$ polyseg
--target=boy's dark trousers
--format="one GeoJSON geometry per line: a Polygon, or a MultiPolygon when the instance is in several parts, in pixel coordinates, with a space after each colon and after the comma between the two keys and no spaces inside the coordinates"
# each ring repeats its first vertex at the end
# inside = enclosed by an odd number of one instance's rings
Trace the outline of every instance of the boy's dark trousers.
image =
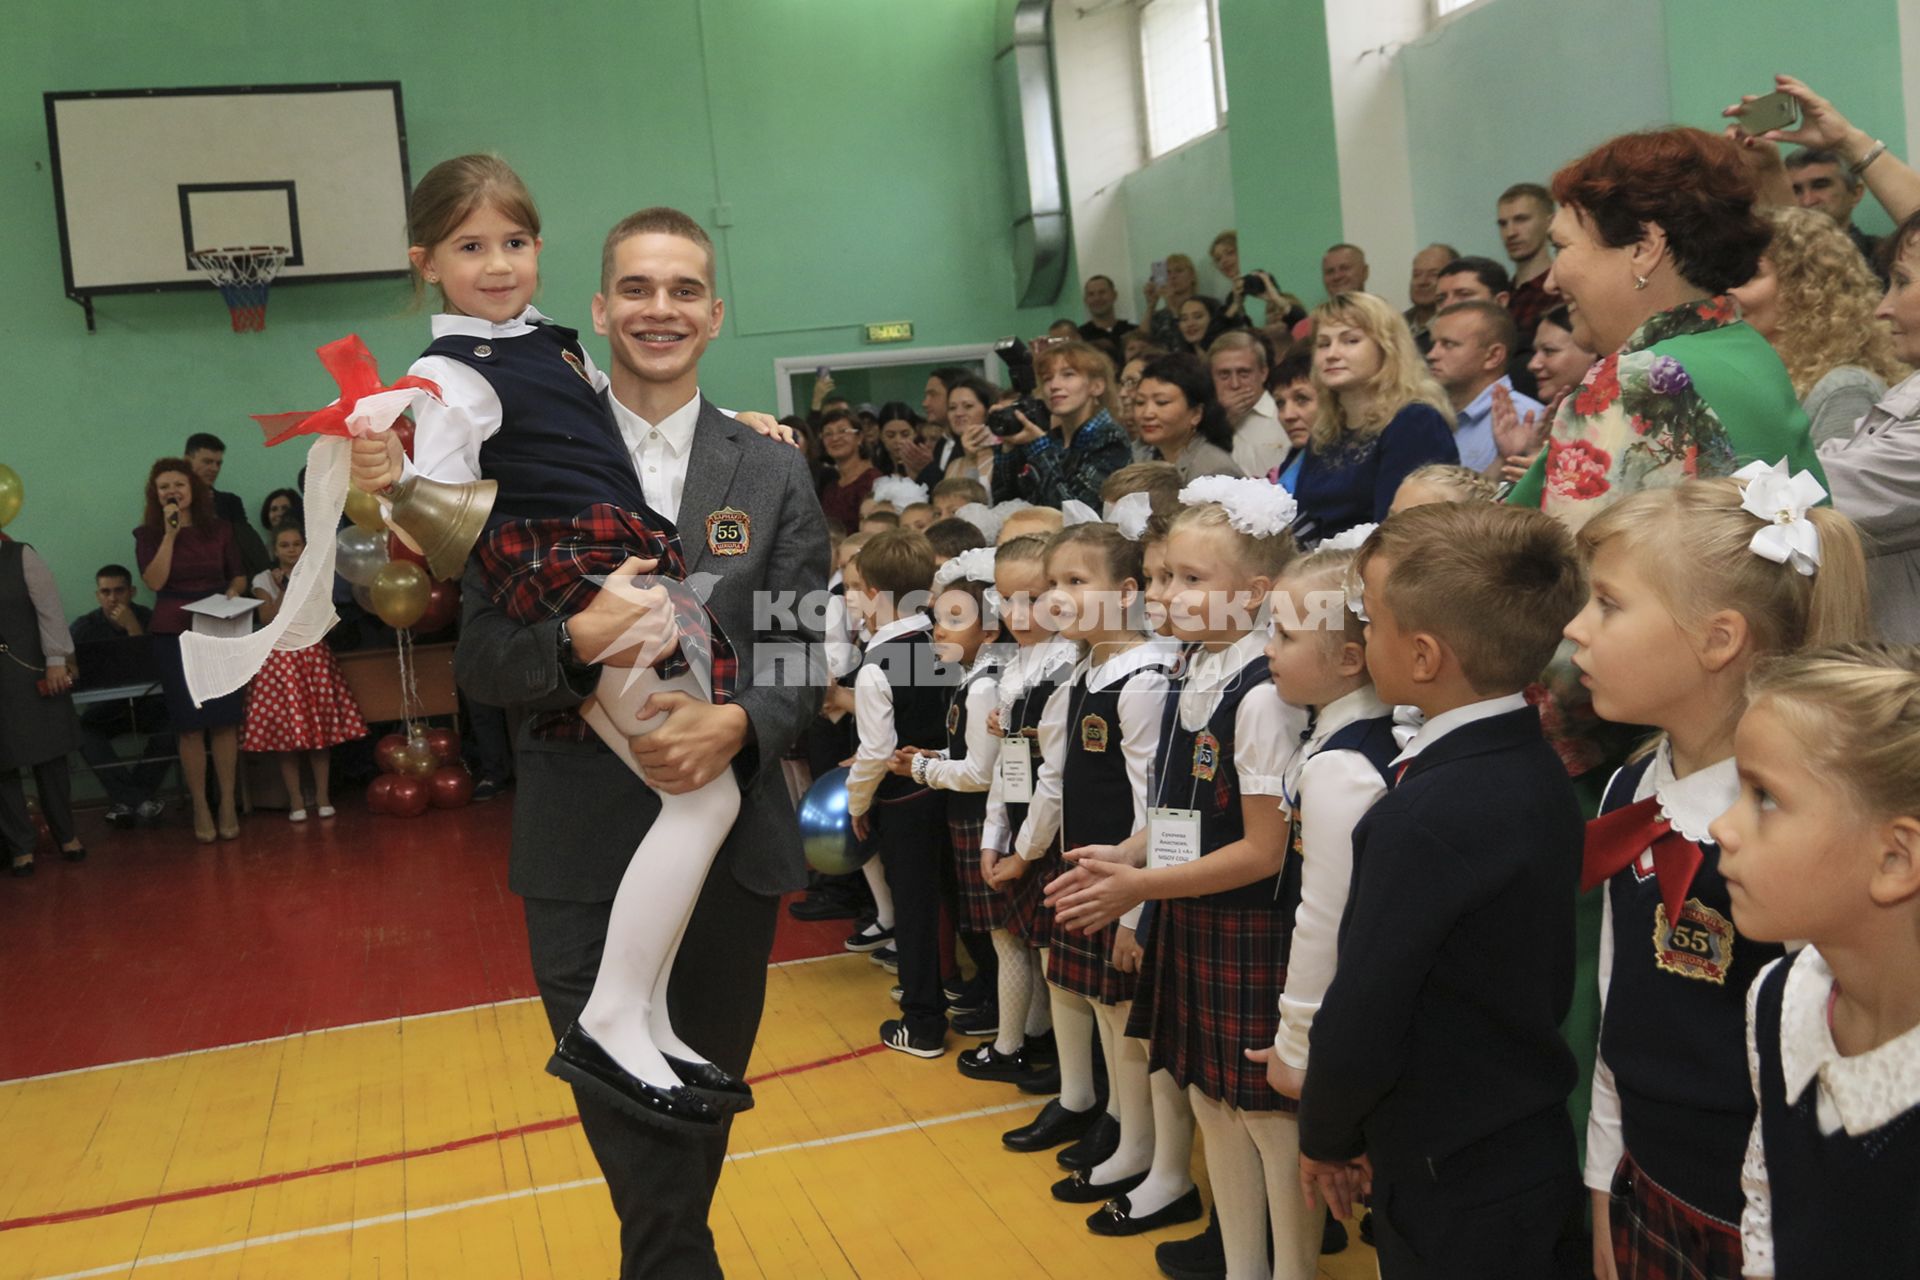
{"type": "Polygon", "coordinates": [[[1576,1148],[1567,1114],[1563,1108],[1524,1122],[1437,1163],[1425,1176],[1410,1170],[1396,1170],[1394,1177],[1375,1171],[1372,1200],[1375,1242],[1382,1280],[1582,1280],[1591,1274],[1591,1254],[1584,1225],[1585,1193],[1574,1157],[1576,1148]],[[1538,1177],[1527,1179],[1527,1170],[1538,1170],[1538,1177]]]}
{"type": "Polygon", "coordinates": [[[940,950],[941,902],[941,864],[951,861],[943,795],[930,789],[923,789],[897,800],[875,802],[870,810],[886,882],[895,902],[894,945],[898,955],[902,1016],[910,1033],[943,1035],[947,1026],[945,998],[942,993],[940,950]]]}

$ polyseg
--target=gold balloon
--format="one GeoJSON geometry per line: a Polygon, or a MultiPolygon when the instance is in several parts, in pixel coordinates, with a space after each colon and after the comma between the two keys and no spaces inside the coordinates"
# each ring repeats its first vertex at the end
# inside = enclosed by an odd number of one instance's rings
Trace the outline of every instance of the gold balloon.
{"type": "Polygon", "coordinates": [[[387,625],[399,629],[409,628],[424,615],[430,603],[431,582],[425,570],[410,561],[391,561],[380,569],[369,589],[374,611],[387,625]]]}
{"type": "Polygon", "coordinates": [[[17,473],[10,467],[0,463],[0,527],[4,527],[16,517],[23,504],[23,482],[17,473]]]}
{"type": "Polygon", "coordinates": [[[367,533],[384,534],[386,529],[379,502],[372,494],[350,487],[347,493],[345,504],[345,513],[354,525],[367,533]]]}
{"type": "Polygon", "coordinates": [[[434,773],[440,765],[437,754],[424,739],[413,739],[396,754],[397,771],[424,779],[434,773]]]}

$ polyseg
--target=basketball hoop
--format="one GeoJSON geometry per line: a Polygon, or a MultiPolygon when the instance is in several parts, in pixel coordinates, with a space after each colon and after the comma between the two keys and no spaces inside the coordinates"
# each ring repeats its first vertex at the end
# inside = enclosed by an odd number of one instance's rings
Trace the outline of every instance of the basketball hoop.
{"type": "Polygon", "coordinates": [[[190,264],[206,273],[219,289],[229,308],[233,332],[262,331],[269,286],[289,255],[289,249],[277,246],[235,247],[193,250],[189,255],[190,264]]]}

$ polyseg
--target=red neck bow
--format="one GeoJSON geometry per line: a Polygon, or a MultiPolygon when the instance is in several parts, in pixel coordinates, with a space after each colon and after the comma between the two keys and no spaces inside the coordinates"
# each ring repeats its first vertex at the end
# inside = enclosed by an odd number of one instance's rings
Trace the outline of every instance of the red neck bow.
{"type": "MultiPolygon", "coordinates": [[[[340,394],[334,403],[320,410],[251,416],[262,425],[269,447],[297,435],[324,434],[345,437],[354,434],[347,422],[361,400],[383,393],[418,388],[439,397],[440,389],[434,382],[408,374],[389,386],[381,383],[375,359],[358,335],[351,335],[320,347],[316,353],[337,384],[340,394]]],[[[385,427],[403,406],[396,406],[385,427]]]]}
{"type": "Polygon", "coordinates": [[[1590,821],[1587,825],[1584,850],[1582,891],[1591,890],[1634,863],[1644,851],[1651,850],[1654,868],[1669,923],[1677,923],[1693,879],[1705,857],[1699,845],[1673,829],[1670,821],[1659,816],[1658,797],[1649,797],[1590,821]]]}

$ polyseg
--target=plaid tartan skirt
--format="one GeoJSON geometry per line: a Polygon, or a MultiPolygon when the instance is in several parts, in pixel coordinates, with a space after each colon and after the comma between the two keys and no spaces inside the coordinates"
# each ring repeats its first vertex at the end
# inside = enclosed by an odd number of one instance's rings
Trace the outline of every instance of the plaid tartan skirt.
{"type": "Polygon", "coordinates": [[[1030,864],[1026,872],[1006,894],[1008,903],[1005,927],[1013,935],[1034,948],[1048,947],[1054,927],[1054,912],[1045,904],[1043,895],[1047,886],[1060,872],[1063,866],[1056,846],[1043,857],[1030,864]]]}
{"type": "MultiPolygon", "coordinates": [[[[1109,961],[1119,925],[1113,923],[1091,935],[1070,932],[1051,919],[1047,958],[1046,977],[1048,982],[1061,989],[1107,1005],[1122,1003],[1134,999],[1137,976],[1117,971],[1109,961]]],[[[1049,877],[1059,874],[1060,868],[1054,868],[1049,877]]]]}
{"type": "Polygon", "coordinates": [[[1628,1154],[1622,1158],[1611,1187],[1610,1220],[1616,1266],[1620,1280],[1741,1280],[1743,1257],[1738,1225],[1721,1222],[1673,1196],[1644,1173],[1628,1154]]]}
{"type": "Polygon", "coordinates": [[[1298,1103],[1274,1091],[1267,1083],[1264,1067],[1246,1060],[1243,1050],[1272,1044],[1279,1027],[1278,999],[1285,984],[1291,921],[1286,914],[1267,907],[1228,906],[1209,898],[1164,900],[1157,904],[1151,938],[1143,940],[1144,954],[1126,1034],[1149,1040],[1149,1070],[1166,1069],[1177,1084],[1196,1086],[1206,1096],[1245,1111],[1296,1111],[1298,1103]]]}
{"type": "Polygon", "coordinates": [[[1009,896],[988,887],[980,871],[980,857],[984,819],[984,797],[977,803],[968,803],[971,797],[950,792],[947,796],[947,821],[958,889],[955,927],[964,932],[986,933],[1006,926],[1011,904],[1009,896]]]}

